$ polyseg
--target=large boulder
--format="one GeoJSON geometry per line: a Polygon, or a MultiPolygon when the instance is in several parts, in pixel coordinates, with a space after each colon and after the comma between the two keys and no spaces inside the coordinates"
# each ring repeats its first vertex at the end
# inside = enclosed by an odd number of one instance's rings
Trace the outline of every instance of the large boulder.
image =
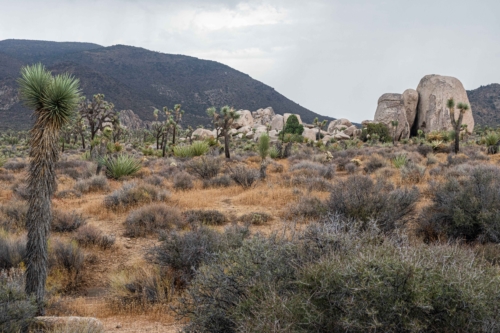
{"type": "Polygon", "coordinates": [[[355,131],[357,130],[356,126],[353,125],[344,130],[344,134],[351,136],[351,137],[354,136],[355,131]]]}
{"type": "Polygon", "coordinates": [[[374,122],[383,123],[389,128],[390,135],[395,135],[396,140],[407,138],[410,136],[410,128],[406,116],[406,112],[402,94],[387,93],[381,96],[378,101],[378,106],[374,118],[374,122]],[[394,129],[391,122],[396,120],[398,121],[398,125],[394,133],[394,129]]]}
{"type": "Polygon", "coordinates": [[[253,137],[255,141],[258,141],[261,135],[265,133],[267,133],[267,127],[261,125],[255,129],[255,133],[253,137]]]}
{"type": "Polygon", "coordinates": [[[342,133],[338,133],[334,135],[334,138],[338,140],[349,140],[350,138],[351,137],[347,135],[341,132],[342,133]]]}
{"type": "Polygon", "coordinates": [[[415,121],[417,113],[417,108],[418,104],[419,96],[417,91],[413,89],[406,89],[408,90],[404,91],[402,96],[405,110],[406,114],[406,119],[411,130],[415,121]]]}
{"type": "Polygon", "coordinates": [[[123,110],[119,112],[119,117],[120,125],[124,127],[125,128],[132,130],[138,130],[144,127],[143,121],[141,120],[137,114],[136,114],[131,110],[123,110]]]}
{"type": "Polygon", "coordinates": [[[284,118],[283,116],[278,114],[278,115],[273,116],[273,117],[271,121],[271,129],[274,130],[281,131],[283,128],[284,122],[284,118]]]}
{"type": "Polygon", "coordinates": [[[248,126],[252,127],[254,123],[253,117],[251,112],[247,110],[240,110],[235,112],[241,116],[238,119],[233,122],[231,126],[236,129],[246,126],[248,126]]]}
{"type": "Polygon", "coordinates": [[[217,136],[211,131],[206,129],[200,128],[199,128],[195,130],[192,135],[193,138],[197,138],[203,140],[209,138],[214,138],[217,136]]]}
{"type": "Polygon", "coordinates": [[[304,128],[304,130],[302,134],[303,137],[308,139],[310,141],[315,141],[316,139],[317,130],[314,129],[304,128]]]}
{"type": "Polygon", "coordinates": [[[258,123],[262,125],[266,125],[270,123],[275,115],[275,113],[272,107],[268,107],[264,109],[260,109],[252,113],[252,114],[254,118],[254,122],[258,123]]]}
{"type": "MultiPolygon", "coordinates": [[[[289,113],[286,113],[283,115],[284,119],[284,120],[285,125],[287,121],[289,116],[293,115],[289,113]]],[[[302,120],[301,119],[300,115],[296,114],[293,114],[298,118],[299,124],[303,124],[302,120]]]]}
{"type": "Polygon", "coordinates": [[[342,118],[330,122],[329,126],[328,127],[328,131],[329,133],[333,133],[334,131],[340,127],[347,128],[353,125],[348,119],[342,118]]]}
{"type": "MultiPolygon", "coordinates": [[[[420,82],[417,88],[419,96],[416,121],[417,123],[416,129],[422,129],[425,133],[437,130],[451,130],[452,128],[449,111],[446,106],[449,99],[453,98],[457,104],[460,102],[470,104],[467,93],[462,84],[457,78],[437,75],[426,75],[420,82]]],[[[467,131],[472,133],[474,126],[474,121],[472,111],[470,108],[464,115],[462,124],[467,125],[467,131]]],[[[455,114],[455,118],[458,119],[459,113],[458,110],[455,114]]]]}
{"type": "Polygon", "coordinates": [[[252,130],[253,129],[249,126],[244,126],[236,130],[239,133],[243,133],[245,134],[252,130]]]}

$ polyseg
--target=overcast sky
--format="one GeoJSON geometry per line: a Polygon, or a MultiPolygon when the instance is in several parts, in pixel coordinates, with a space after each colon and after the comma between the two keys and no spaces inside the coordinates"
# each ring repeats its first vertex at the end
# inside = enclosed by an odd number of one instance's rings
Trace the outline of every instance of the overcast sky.
{"type": "Polygon", "coordinates": [[[467,89],[500,82],[500,0],[411,0],[266,0],[261,1],[217,0],[184,0],[180,1],[158,0],[60,0],[29,1],[21,0],[0,0],[0,41],[7,38],[92,42],[106,46],[121,44],[137,46],[166,53],[183,54],[222,62],[271,86],[290,99],[313,111],[336,118],[343,117],[356,121],[373,118],[378,98],[385,92],[401,92],[408,88],[416,88],[421,78],[428,73],[459,77],[467,89]]]}

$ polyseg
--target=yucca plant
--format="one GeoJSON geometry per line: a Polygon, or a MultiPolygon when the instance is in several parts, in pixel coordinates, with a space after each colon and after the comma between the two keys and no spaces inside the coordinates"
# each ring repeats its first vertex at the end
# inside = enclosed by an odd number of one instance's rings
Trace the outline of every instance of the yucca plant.
{"type": "Polygon", "coordinates": [[[8,160],[7,157],[6,157],[2,155],[0,155],[0,167],[4,167],[3,166],[7,161],[8,160]]]}
{"type": "Polygon", "coordinates": [[[407,156],[404,154],[400,154],[396,156],[392,159],[392,161],[393,165],[398,169],[405,166],[407,164],[408,160],[407,156]]]}
{"type": "Polygon", "coordinates": [[[280,155],[280,153],[278,149],[276,149],[278,148],[274,146],[269,149],[269,156],[273,159],[275,159],[279,157],[280,155]]]}
{"type": "Polygon", "coordinates": [[[190,149],[191,155],[192,157],[197,156],[201,156],[207,153],[209,149],[209,146],[207,142],[201,141],[196,141],[191,144],[190,149]]]}
{"type": "Polygon", "coordinates": [[[494,132],[491,132],[487,134],[485,138],[485,143],[487,147],[487,150],[488,154],[494,154],[498,153],[498,142],[500,138],[499,138],[498,134],[494,132]]]}
{"type": "Polygon", "coordinates": [[[106,174],[108,178],[119,179],[125,176],[130,176],[134,174],[139,171],[142,167],[141,161],[134,157],[130,155],[126,154],[120,154],[115,157],[106,157],[101,159],[100,163],[106,167],[106,174]]]}
{"type": "Polygon", "coordinates": [[[26,263],[26,293],[35,297],[37,303],[39,316],[44,314],[44,300],[48,266],[48,246],[47,241],[52,218],[51,199],[56,189],[56,179],[55,164],[59,156],[58,142],[61,128],[69,122],[78,104],[79,98],[79,81],[68,74],[53,76],[42,64],[21,67],[21,76],[18,81],[20,98],[28,108],[33,109],[34,123],[30,133],[30,162],[28,174],[28,208],[26,224],[28,235],[26,263]]]}
{"type": "Polygon", "coordinates": [[[183,158],[191,157],[191,150],[190,146],[184,145],[178,145],[180,146],[175,146],[173,150],[174,154],[174,156],[178,157],[183,158]]]}

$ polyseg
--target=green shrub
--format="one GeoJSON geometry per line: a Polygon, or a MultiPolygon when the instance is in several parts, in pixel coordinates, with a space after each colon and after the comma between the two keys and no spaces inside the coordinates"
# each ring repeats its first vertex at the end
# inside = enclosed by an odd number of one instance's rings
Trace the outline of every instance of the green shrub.
{"type": "Polygon", "coordinates": [[[276,159],[280,157],[279,153],[279,149],[278,151],[277,147],[274,146],[269,149],[269,155],[272,159],[276,159]]]}
{"type": "Polygon", "coordinates": [[[260,157],[263,161],[266,158],[269,152],[270,146],[270,138],[268,134],[264,133],[260,136],[258,144],[258,150],[257,148],[260,157]]]}
{"type": "Polygon", "coordinates": [[[361,139],[362,141],[366,142],[366,141],[374,139],[374,134],[380,141],[381,142],[392,142],[392,138],[386,125],[382,123],[369,123],[366,128],[362,130],[361,139]]]}
{"type": "Polygon", "coordinates": [[[491,132],[487,134],[485,138],[485,143],[487,147],[488,154],[494,154],[498,153],[498,146],[497,144],[500,139],[499,135],[498,134],[494,132],[491,132]]]}
{"type": "Polygon", "coordinates": [[[106,168],[106,175],[110,178],[119,179],[125,176],[130,176],[134,174],[140,170],[142,166],[141,161],[130,155],[124,154],[120,154],[115,157],[108,157],[101,160],[101,162],[106,168]]]}
{"type": "Polygon", "coordinates": [[[210,149],[208,143],[207,143],[203,141],[195,141],[190,145],[183,145],[175,146],[174,149],[174,154],[176,157],[185,158],[193,157],[197,156],[201,156],[207,153],[210,149]]]}
{"type": "Polygon", "coordinates": [[[0,155],[0,168],[4,166],[4,165],[8,160],[8,158],[2,155],[0,155]]]}
{"type": "Polygon", "coordinates": [[[428,240],[437,239],[441,234],[453,239],[463,239],[467,241],[475,241],[500,243],[500,196],[500,168],[493,166],[478,166],[467,170],[461,175],[448,174],[445,183],[432,183],[430,189],[432,204],[424,210],[419,220],[419,232],[428,240]]]}

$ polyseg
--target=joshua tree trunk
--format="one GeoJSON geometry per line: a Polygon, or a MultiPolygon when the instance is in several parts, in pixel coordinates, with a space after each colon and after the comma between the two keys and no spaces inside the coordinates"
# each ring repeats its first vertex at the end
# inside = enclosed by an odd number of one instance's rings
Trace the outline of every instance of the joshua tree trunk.
{"type": "Polygon", "coordinates": [[[225,156],[228,160],[230,158],[229,145],[229,133],[227,129],[224,131],[224,135],[225,151],[225,156]]]}
{"type": "Polygon", "coordinates": [[[82,148],[85,149],[86,149],[84,135],[82,132],[81,136],[82,144],[82,148]]]}
{"type": "Polygon", "coordinates": [[[464,112],[460,111],[459,117],[456,121],[453,114],[451,114],[451,121],[453,128],[454,126],[455,134],[455,139],[454,150],[455,154],[458,154],[459,150],[460,132],[461,125],[463,118],[463,116],[464,112]]]}
{"type": "Polygon", "coordinates": [[[172,144],[175,145],[176,133],[176,127],[174,124],[173,131],[173,137],[172,144]]]}
{"type": "Polygon", "coordinates": [[[47,240],[49,235],[50,223],[52,219],[51,204],[51,198],[56,189],[55,163],[58,157],[58,130],[49,125],[45,118],[39,116],[40,111],[36,112],[38,116],[34,125],[30,132],[31,136],[30,162],[28,180],[29,197],[28,201],[29,205],[27,216],[26,225],[28,233],[27,251],[26,260],[27,264],[26,273],[26,292],[35,296],[38,307],[38,314],[43,315],[45,310],[43,310],[48,259],[47,240]]]}

